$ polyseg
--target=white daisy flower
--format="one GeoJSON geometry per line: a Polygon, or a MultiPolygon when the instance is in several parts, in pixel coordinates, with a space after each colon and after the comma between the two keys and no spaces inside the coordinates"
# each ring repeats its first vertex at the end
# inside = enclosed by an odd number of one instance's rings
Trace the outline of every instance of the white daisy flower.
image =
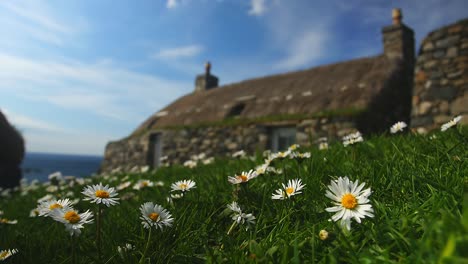
{"type": "Polygon", "coordinates": [[[62,199],[60,200],[51,200],[45,201],[39,204],[37,208],[39,212],[39,216],[50,216],[50,215],[53,211],[58,209],[62,209],[66,210],[71,208],[72,204],[70,200],[68,199],[62,199]]]}
{"type": "Polygon", "coordinates": [[[141,168],[140,166],[140,171],[141,173],[145,173],[149,171],[149,166],[142,166],[141,168]]]}
{"type": "Polygon", "coordinates": [[[0,224],[16,224],[19,222],[16,220],[12,220],[5,218],[0,218],[0,224]]]}
{"type": "Polygon", "coordinates": [[[61,181],[63,178],[62,173],[58,171],[56,172],[55,172],[49,175],[48,177],[49,181],[61,181]]]}
{"type": "Polygon", "coordinates": [[[194,181],[190,180],[183,180],[175,182],[171,186],[171,192],[176,191],[180,191],[184,192],[188,191],[193,188],[196,188],[196,184],[194,181]]]}
{"type": "Polygon", "coordinates": [[[127,188],[131,185],[131,182],[130,181],[126,181],[121,183],[115,188],[119,191],[120,191],[127,188]]]}
{"type": "Polygon", "coordinates": [[[445,131],[450,128],[458,124],[462,118],[462,116],[460,115],[453,118],[453,119],[446,123],[441,126],[441,131],[445,131]]]}
{"type": "Polygon", "coordinates": [[[16,249],[9,249],[7,250],[1,250],[0,253],[0,261],[3,261],[10,257],[18,252],[18,250],[16,249]]]}
{"type": "Polygon", "coordinates": [[[50,194],[48,194],[42,197],[37,200],[38,203],[42,203],[42,202],[54,199],[56,198],[50,194]]]}
{"type": "Polygon", "coordinates": [[[276,190],[276,195],[274,192],[272,195],[272,199],[279,199],[281,200],[289,198],[294,195],[302,193],[301,190],[305,187],[305,183],[303,185],[301,179],[295,179],[293,180],[289,180],[287,185],[283,184],[281,189],[276,190]]]}
{"type": "Polygon", "coordinates": [[[39,216],[39,210],[37,208],[33,208],[30,212],[29,217],[35,217],[39,216]]]}
{"type": "Polygon", "coordinates": [[[352,133],[344,137],[343,138],[343,144],[346,148],[346,146],[354,144],[358,142],[362,142],[363,140],[362,134],[358,131],[354,133],[352,133]]]}
{"type": "Polygon", "coordinates": [[[230,176],[228,176],[228,181],[232,184],[238,184],[247,182],[252,179],[258,176],[257,172],[253,170],[248,171],[250,172],[243,172],[239,175],[235,175],[234,177],[230,176]]]}
{"type": "Polygon", "coordinates": [[[256,173],[259,175],[264,174],[266,173],[269,166],[269,164],[262,164],[258,166],[255,169],[256,173]]]}
{"type": "Polygon", "coordinates": [[[309,158],[311,157],[311,153],[309,152],[300,153],[298,152],[292,152],[290,156],[291,159],[296,158],[302,159],[309,158]]]}
{"type": "Polygon", "coordinates": [[[243,213],[239,205],[235,201],[228,205],[227,204],[228,209],[232,211],[231,217],[234,222],[239,225],[242,224],[247,224],[246,227],[246,231],[252,223],[254,226],[256,217],[252,215],[254,214],[248,213],[250,214],[243,213]]]}
{"type": "Polygon", "coordinates": [[[295,144],[291,145],[288,149],[289,151],[293,151],[297,149],[298,147],[299,149],[299,145],[298,144],[295,144]]]}
{"type": "Polygon", "coordinates": [[[214,162],[214,157],[212,157],[202,160],[202,162],[205,166],[206,165],[210,164],[214,162]]]}
{"type": "Polygon", "coordinates": [[[142,215],[139,219],[143,220],[142,223],[145,228],[150,229],[153,225],[157,229],[164,229],[164,227],[171,227],[174,220],[169,212],[160,205],[147,202],[141,205],[140,210],[142,215]]]}
{"type": "Polygon", "coordinates": [[[172,199],[179,199],[183,197],[184,195],[184,193],[179,193],[175,194],[171,194],[170,197],[172,199]]]}
{"type": "Polygon", "coordinates": [[[324,209],[327,211],[335,213],[332,217],[333,221],[341,220],[341,225],[351,231],[351,219],[354,219],[356,222],[361,223],[361,218],[369,217],[373,217],[373,209],[368,198],[371,193],[371,189],[369,188],[363,190],[365,183],[359,185],[359,181],[352,182],[346,176],[345,178],[339,177],[338,180],[332,180],[330,185],[328,186],[329,190],[327,190],[326,195],[328,198],[332,199],[335,206],[324,209]]]}
{"type": "Polygon", "coordinates": [[[232,156],[234,158],[239,158],[237,157],[241,158],[246,156],[246,152],[244,150],[240,150],[238,151],[233,153],[232,156]]]}
{"type": "Polygon", "coordinates": [[[183,165],[184,166],[192,169],[193,168],[197,166],[197,162],[192,160],[188,160],[184,162],[183,165]]]}
{"type": "Polygon", "coordinates": [[[325,150],[329,148],[329,146],[327,142],[320,142],[318,146],[319,150],[325,150]]]}
{"type": "Polygon", "coordinates": [[[288,149],[287,151],[283,152],[280,151],[280,152],[275,153],[271,154],[271,156],[269,158],[271,161],[275,159],[280,159],[288,157],[291,153],[291,150],[288,149]]]}
{"type": "Polygon", "coordinates": [[[49,186],[45,189],[47,192],[53,193],[58,191],[58,186],[54,185],[51,185],[49,186]]]}
{"type": "Polygon", "coordinates": [[[92,213],[88,210],[80,215],[78,211],[71,208],[63,209],[59,209],[52,211],[50,215],[53,219],[57,221],[65,224],[66,229],[70,234],[71,236],[76,235],[80,235],[81,231],[80,229],[84,228],[84,224],[91,223],[93,221],[92,217],[92,213]]]}
{"type": "Polygon", "coordinates": [[[118,194],[112,186],[111,189],[108,185],[104,186],[100,182],[99,184],[85,187],[82,193],[86,196],[83,200],[90,201],[93,203],[99,204],[101,203],[107,206],[118,204],[118,199],[120,198],[113,198],[118,195],[118,194]]]}
{"type": "Polygon", "coordinates": [[[401,122],[398,122],[391,126],[390,131],[393,135],[394,134],[401,131],[402,132],[407,126],[408,125],[404,122],[400,121],[401,122]]]}
{"type": "Polygon", "coordinates": [[[138,181],[133,187],[133,189],[138,190],[140,190],[147,187],[153,187],[154,185],[154,183],[152,181],[144,179],[142,179],[138,181]]]}

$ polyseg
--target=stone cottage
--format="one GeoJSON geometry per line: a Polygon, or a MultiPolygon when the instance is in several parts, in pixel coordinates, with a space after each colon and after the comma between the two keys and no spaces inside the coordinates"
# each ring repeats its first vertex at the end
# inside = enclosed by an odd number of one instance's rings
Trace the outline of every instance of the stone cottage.
{"type": "MultiPolygon", "coordinates": [[[[385,132],[394,122],[403,121],[410,123],[411,117],[415,62],[414,31],[402,23],[402,14],[398,8],[392,11],[393,24],[382,28],[383,53],[376,56],[361,58],[299,71],[253,79],[218,87],[219,79],[211,73],[211,65],[207,63],[204,73],[196,77],[194,91],[180,98],[151,116],[130,135],[122,140],[108,143],[101,171],[109,171],[116,168],[129,169],[135,166],[148,166],[156,168],[160,165],[160,158],[164,156],[172,163],[182,163],[195,154],[204,153],[209,156],[227,155],[241,149],[251,153],[268,149],[275,151],[283,149],[294,143],[307,145],[320,137],[340,137],[356,129],[365,134],[385,132]]],[[[458,53],[464,52],[466,59],[466,47],[458,49],[458,53]]],[[[462,30],[466,39],[466,24],[462,30]]]]}

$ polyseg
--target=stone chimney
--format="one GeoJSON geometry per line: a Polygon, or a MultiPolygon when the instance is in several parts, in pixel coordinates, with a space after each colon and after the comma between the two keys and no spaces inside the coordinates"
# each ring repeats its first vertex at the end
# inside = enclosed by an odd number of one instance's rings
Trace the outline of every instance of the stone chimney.
{"type": "Polygon", "coordinates": [[[403,24],[402,20],[403,16],[400,8],[392,9],[392,25],[384,27],[382,30],[383,38],[384,49],[384,53],[388,58],[395,59],[399,59],[403,60],[411,65],[411,68],[414,64],[415,56],[415,50],[414,33],[412,29],[403,24]]]}
{"type": "Polygon", "coordinates": [[[204,91],[218,87],[218,78],[210,73],[211,68],[211,64],[208,60],[205,65],[205,73],[197,76],[196,78],[195,85],[195,92],[200,92],[204,91]]]}

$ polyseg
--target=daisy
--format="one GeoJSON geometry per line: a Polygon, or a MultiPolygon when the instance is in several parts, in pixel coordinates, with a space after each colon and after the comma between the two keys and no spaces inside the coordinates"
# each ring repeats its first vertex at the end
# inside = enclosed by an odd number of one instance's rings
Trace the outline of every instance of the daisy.
{"type": "Polygon", "coordinates": [[[110,189],[108,185],[104,186],[100,183],[97,185],[89,186],[85,187],[82,193],[87,197],[83,200],[91,201],[91,203],[101,204],[99,203],[101,203],[107,206],[118,204],[118,199],[120,198],[113,198],[118,195],[118,194],[113,187],[111,188],[110,189]]]}
{"type": "Polygon", "coordinates": [[[259,175],[264,174],[266,173],[269,166],[269,164],[262,164],[258,166],[255,169],[256,173],[259,175]]]}
{"type": "Polygon", "coordinates": [[[287,151],[283,152],[279,151],[281,152],[273,153],[269,158],[270,160],[279,159],[288,157],[291,153],[291,150],[288,149],[287,151]]]}
{"type": "Polygon", "coordinates": [[[358,131],[354,133],[352,133],[344,137],[343,138],[343,144],[346,148],[346,146],[354,144],[358,142],[362,142],[363,140],[362,134],[358,131]]]}
{"type": "Polygon", "coordinates": [[[16,249],[9,249],[7,250],[1,250],[0,253],[0,261],[3,261],[10,257],[18,252],[18,250],[16,249]]]}
{"type": "Polygon", "coordinates": [[[460,115],[458,116],[457,116],[448,122],[442,125],[441,127],[441,131],[445,131],[450,128],[454,126],[459,123],[462,118],[462,116],[460,115]]]}
{"type": "Polygon", "coordinates": [[[58,171],[56,172],[55,172],[49,175],[48,177],[49,181],[57,181],[57,182],[62,180],[63,178],[62,173],[58,171]]]}
{"type": "Polygon", "coordinates": [[[48,194],[42,197],[37,200],[38,203],[42,203],[42,202],[50,200],[55,199],[54,196],[50,195],[52,194],[48,194]]]}
{"type": "Polygon", "coordinates": [[[246,152],[244,150],[240,150],[238,151],[233,153],[232,156],[233,158],[237,158],[237,157],[241,158],[246,156],[246,152]]]}
{"type": "Polygon", "coordinates": [[[35,217],[39,216],[39,210],[36,208],[35,208],[31,210],[29,216],[30,217],[35,217]]]}
{"type": "Polygon", "coordinates": [[[291,145],[288,149],[289,151],[293,151],[297,149],[298,147],[299,149],[299,145],[298,144],[295,144],[291,145]]]}
{"type": "Polygon", "coordinates": [[[329,148],[329,146],[327,142],[323,142],[319,143],[319,147],[318,145],[319,150],[325,150],[329,148]]]}
{"type": "Polygon", "coordinates": [[[183,166],[187,167],[191,169],[197,166],[197,162],[192,160],[188,160],[184,162],[183,165],[183,166]]]}
{"type": "Polygon", "coordinates": [[[73,206],[72,205],[71,201],[68,199],[63,199],[59,200],[50,200],[41,202],[38,206],[37,209],[39,212],[39,216],[49,216],[54,210],[59,209],[69,209],[73,206]]]}
{"type": "Polygon", "coordinates": [[[0,224],[16,224],[19,222],[16,220],[10,220],[6,218],[0,218],[0,224]]]}
{"type": "Polygon", "coordinates": [[[80,229],[84,228],[84,224],[92,223],[93,219],[92,218],[92,214],[88,209],[86,212],[79,214],[78,211],[71,208],[65,208],[63,209],[59,209],[52,211],[50,215],[53,219],[57,221],[65,224],[66,229],[70,234],[71,236],[76,235],[80,235],[81,231],[80,229]]]}
{"type": "Polygon", "coordinates": [[[131,182],[130,181],[126,181],[121,183],[115,188],[119,191],[123,190],[127,188],[131,185],[131,182]]]}
{"type": "Polygon", "coordinates": [[[257,172],[253,170],[248,171],[250,172],[243,172],[239,175],[235,175],[234,177],[230,176],[228,176],[228,181],[232,184],[238,184],[247,182],[252,179],[258,176],[257,172]]]}
{"type": "Polygon", "coordinates": [[[169,212],[160,205],[147,202],[141,205],[140,210],[142,215],[139,219],[143,220],[142,223],[145,228],[150,229],[153,225],[157,229],[162,229],[167,226],[168,227],[172,226],[174,220],[169,212]]]}
{"type": "Polygon", "coordinates": [[[178,181],[172,184],[171,187],[171,192],[176,191],[180,191],[184,192],[188,191],[193,188],[196,188],[196,184],[194,181],[190,180],[181,180],[183,181],[178,181]]]}
{"type": "Polygon", "coordinates": [[[390,131],[393,135],[394,134],[400,131],[404,131],[402,130],[407,127],[407,124],[404,122],[400,122],[402,121],[398,122],[391,126],[390,131]]]}
{"type": "Polygon", "coordinates": [[[252,223],[254,226],[256,217],[252,215],[254,214],[248,213],[250,214],[243,213],[236,201],[235,203],[235,201],[228,205],[227,204],[227,208],[231,211],[231,217],[234,222],[230,229],[228,232],[228,235],[232,229],[234,225],[246,224],[246,231],[252,223]]]}
{"type": "Polygon", "coordinates": [[[301,179],[295,179],[293,180],[289,180],[287,185],[282,184],[282,188],[277,190],[276,189],[276,194],[272,194],[272,199],[279,199],[281,200],[286,199],[297,194],[303,193],[301,191],[305,186],[306,185],[302,183],[301,179]]]}
{"type": "Polygon", "coordinates": [[[291,159],[296,158],[302,159],[309,158],[311,157],[311,153],[309,152],[300,153],[298,152],[292,152],[292,154],[290,156],[291,159]]]}
{"type": "Polygon", "coordinates": [[[139,180],[133,187],[133,189],[138,190],[148,187],[153,187],[154,185],[154,183],[149,180],[143,179],[141,180],[139,180]]]}
{"type": "Polygon", "coordinates": [[[371,193],[371,189],[369,188],[363,190],[365,183],[359,185],[359,181],[352,182],[346,176],[345,178],[339,177],[338,180],[332,180],[330,185],[328,186],[329,190],[327,190],[326,195],[328,198],[332,199],[335,206],[324,209],[327,211],[335,213],[332,217],[333,221],[341,220],[341,225],[351,231],[351,219],[354,219],[356,222],[361,223],[361,218],[369,217],[373,217],[373,209],[368,198],[371,193]]]}

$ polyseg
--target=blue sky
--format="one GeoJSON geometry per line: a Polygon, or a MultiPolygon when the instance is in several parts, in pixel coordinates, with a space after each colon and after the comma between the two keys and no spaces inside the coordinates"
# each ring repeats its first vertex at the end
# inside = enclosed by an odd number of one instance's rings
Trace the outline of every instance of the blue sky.
{"type": "Polygon", "coordinates": [[[195,75],[203,72],[204,61],[209,60],[213,63],[212,72],[220,78],[221,85],[251,78],[303,69],[324,64],[382,53],[381,27],[391,24],[391,8],[402,7],[404,23],[415,29],[417,45],[429,31],[468,16],[466,0],[387,1],[381,0],[332,0],[322,1],[300,0],[151,0],[128,1],[92,0],[43,1],[1,0],[0,5],[0,108],[25,137],[28,151],[103,155],[106,142],[125,137],[148,117],[182,95],[193,91],[195,75]]]}

